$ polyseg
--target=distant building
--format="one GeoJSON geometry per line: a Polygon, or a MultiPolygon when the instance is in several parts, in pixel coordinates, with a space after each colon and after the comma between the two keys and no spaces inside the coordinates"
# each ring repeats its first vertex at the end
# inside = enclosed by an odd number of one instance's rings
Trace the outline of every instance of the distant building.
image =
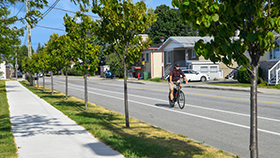
{"type": "Polygon", "coordinates": [[[0,79],[6,79],[6,67],[5,63],[7,62],[3,61],[0,65],[0,79]]]}

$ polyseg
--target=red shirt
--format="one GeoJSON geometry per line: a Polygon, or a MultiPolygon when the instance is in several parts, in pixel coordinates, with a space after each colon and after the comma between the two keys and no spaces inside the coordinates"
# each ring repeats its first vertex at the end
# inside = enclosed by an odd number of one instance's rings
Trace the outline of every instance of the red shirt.
{"type": "Polygon", "coordinates": [[[182,75],[182,77],[186,77],[185,76],[182,70],[181,69],[177,70],[174,66],[174,68],[172,68],[170,72],[170,76],[172,76],[172,81],[176,81],[175,82],[179,80],[180,79],[180,75],[182,75]]]}

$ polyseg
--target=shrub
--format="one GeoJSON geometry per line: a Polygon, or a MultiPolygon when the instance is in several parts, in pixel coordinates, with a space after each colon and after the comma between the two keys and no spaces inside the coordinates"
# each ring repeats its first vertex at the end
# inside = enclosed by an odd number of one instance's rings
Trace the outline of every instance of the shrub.
{"type": "Polygon", "coordinates": [[[83,76],[84,74],[81,70],[77,69],[74,65],[74,67],[68,70],[68,75],[75,76],[83,76]]]}
{"type": "MultiPolygon", "coordinates": [[[[251,78],[246,68],[242,66],[238,71],[237,76],[237,80],[241,83],[251,83],[251,78]]],[[[262,72],[263,70],[259,67],[257,76],[258,76],[257,80],[258,84],[261,83],[262,80],[263,82],[262,77],[262,72]]]]}

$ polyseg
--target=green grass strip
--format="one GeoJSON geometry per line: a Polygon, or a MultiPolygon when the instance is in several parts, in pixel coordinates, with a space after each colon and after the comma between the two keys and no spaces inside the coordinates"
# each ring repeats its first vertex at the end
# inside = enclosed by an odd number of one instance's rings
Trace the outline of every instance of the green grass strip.
{"type": "Polygon", "coordinates": [[[0,80],[0,158],[16,158],[17,156],[17,149],[14,141],[14,137],[12,132],[11,129],[10,117],[9,110],[9,106],[7,101],[6,92],[5,80],[0,80]]]}
{"type": "MultiPolygon", "coordinates": [[[[252,85],[248,83],[210,83],[210,85],[225,86],[241,87],[249,87],[252,85]]],[[[262,83],[260,84],[258,84],[258,88],[262,88],[275,89],[280,89],[280,84],[271,86],[267,86],[266,84],[262,83]]]]}
{"type": "Polygon", "coordinates": [[[90,133],[103,142],[119,152],[128,158],[174,158],[183,157],[185,158],[190,157],[194,158],[198,157],[209,158],[218,158],[237,157],[216,149],[206,146],[202,143],[198,143],[185,137],[185,136],[172,133],[136,119],[130,117],[130,128],[125,128],[125,119],[124,115],[91,103],[88,104],[88,110],[84,110],[84,101],[80,99],[70,96],[68,100],[65,100],[65,94],[55,91],[55,95],[51,95],[50,89],[46,89],[46,93],[42,91],[42,86],[38,89],[31,86],[26,82],[20,82],[26,87],[34,93],[49,103],[90,132],[90,133]]]}

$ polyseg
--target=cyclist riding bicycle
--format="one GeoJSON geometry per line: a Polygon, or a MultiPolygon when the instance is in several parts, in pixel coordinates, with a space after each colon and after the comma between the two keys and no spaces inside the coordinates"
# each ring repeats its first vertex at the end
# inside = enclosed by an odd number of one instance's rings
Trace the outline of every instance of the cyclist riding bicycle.
{"type": "MultiPolygon", "coordinates": [[[[174,104],[173,95],[174,89],[176,82],[178,82],[180,78],[180,74],[185,80],[185,81],[187,85],[188,81],[182,70],[179,68],[179,64],[175,64],[174,68],[171,69],[170,74],[169,80],[170,94],[170,99],[174,104]]],[[[182,86],[180,83],[180,88],[182,88],[182,86]]]]}

